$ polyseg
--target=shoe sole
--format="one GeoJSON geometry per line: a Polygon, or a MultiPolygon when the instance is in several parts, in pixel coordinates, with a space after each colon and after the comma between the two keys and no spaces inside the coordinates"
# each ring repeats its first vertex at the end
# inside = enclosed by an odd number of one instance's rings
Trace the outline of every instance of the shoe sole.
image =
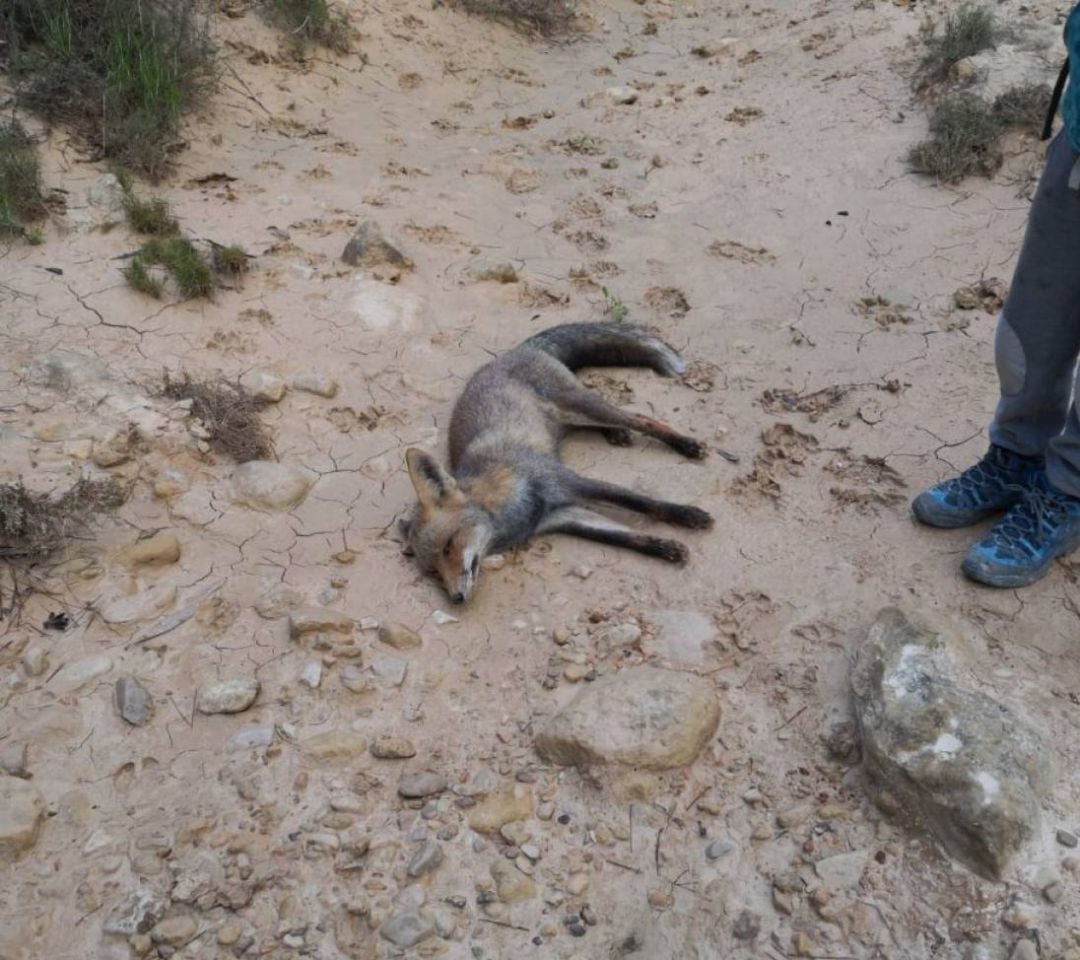
{"type": "Polygon", "coordinates": [[[1045,561],[1037,567],[1020,570],[1010,570],[1001,568],[967,555],[961,566],[962,572],[971,580],[995,588],[1017,588],[1027,586],[1043,578],[1050,570],[1055,560],[1071,553],[1080,547],[1080,531],[1078,531],[1045,561]]]}
{"type": "Polygon", "coordinates": [[[915,519],[924,525],[939,529],[958,529],[976,525],[996,515],[1003,513],[1014,504],[1011,502],[996,508],[979,511],[961,512],[939,508],[930,498],[924,499],[920,496],[911,502],[911,511],[915,519]]]}

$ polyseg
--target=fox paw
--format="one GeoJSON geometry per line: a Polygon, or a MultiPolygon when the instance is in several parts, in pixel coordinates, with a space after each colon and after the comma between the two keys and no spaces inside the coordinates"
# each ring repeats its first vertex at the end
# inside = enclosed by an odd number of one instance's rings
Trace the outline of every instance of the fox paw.
{"type": "Polygon", "coordinates": [[[670,441],[670,446],[685,457],[692,459],[700,460],[705,458],[707,454],[707,447],[703,442],[691,437],[678,436],[670,441]]]}
{"type": "Polygon", "coordinates": [[[629,447],[633,445],[632,433],[629,429],[623,428],[607,428],[602,431],[605,439],[611,445],[623,447],[629,447]]]}
{"type": "Polygon", "coordinates": [[[692,529],[710,529],[713,525],[713,517],[706,511],[692,505],[675,505],[665,518],[669,522],[675,525],[692,529]]]}
{"type": "Polygon", "coordinates": [[[686,546],[675,540],[651,539],[649,543],[649,552],[660,559],[679,566],[685,565],[689,557],[689,552],[686,546]]]}

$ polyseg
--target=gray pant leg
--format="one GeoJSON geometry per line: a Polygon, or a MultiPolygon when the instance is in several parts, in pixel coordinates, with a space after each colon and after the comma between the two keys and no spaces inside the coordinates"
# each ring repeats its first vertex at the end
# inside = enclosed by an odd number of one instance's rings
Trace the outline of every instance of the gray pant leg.
{"type": "Polygon", "coordinates": [[[990,431],[992,442],[1020,454],[1046,455],[1052,484],[1080,496],[1080,419],[1070,406],[1080,345],[1080,192],[1068,189],[1069,176],[1077,156],[1062,133],[1054,139],[1030,214],[1022,250],[998,328],[995,353],[1002,395],[990,431]]]}

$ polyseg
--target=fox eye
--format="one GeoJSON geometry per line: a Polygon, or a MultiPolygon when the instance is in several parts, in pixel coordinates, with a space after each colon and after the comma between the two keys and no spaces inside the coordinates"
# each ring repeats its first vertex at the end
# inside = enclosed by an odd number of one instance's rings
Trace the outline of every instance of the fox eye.
{"type": "Polygon", "coordinates": [[[443,557],[449,557],[451,553],[452,545],[452,541],[447,541],[442,550],[443,557]]]}

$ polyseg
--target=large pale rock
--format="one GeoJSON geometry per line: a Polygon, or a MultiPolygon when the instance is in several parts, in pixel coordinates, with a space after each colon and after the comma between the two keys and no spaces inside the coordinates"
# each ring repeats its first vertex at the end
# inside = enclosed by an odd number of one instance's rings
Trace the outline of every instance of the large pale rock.
{"type": "Polygon", "coordinates": [[[36,842],[45,808],[44,798],[37,787],[20,778],[9,776],[0,776],[0,864],[13,860],[31,848],[36,842]]]}
{"type": "Polygon", "coordinates": [[[643,666],[625,669],[588,685],[541,729],[535,739],[536,749],[545,760],[565,765],[586,765],[610,763],[628,764],[655,769],[665,769],[690,764],[716,730],[721,712],[711,685],[699,677],[643,666]]]}
{"type": "Polygon", "coordinates": [[[255,508],[278,510],[291,508],[303,500],[314,481],[314,477],[306,470],[271,461],[250,461],[237,466],[232,475],[232,495],[235,502],[255,508]]]}
{"type": "Polygon", "coordinates": [[[881,611],[858,653],[851,680],[864,755],[868,763],[913,814],[919,818],[952,856],[983,877],[998,879],[1021,846],[1037,833],[1041,801],[1054,781],[1047,746],[1039,735],[1006,707],[980,693],[962,689],[951,678],[944,637],[891,608],[881,611]]]}
{"type": "Polygon", "coordinates": [[[132,595],[105,596],[94,604],[96,610],[108,624],[124,624],[146,619],[162,612],[177,600],[177,588],[173,584],[157,584],[132,595]]]}
{"type": "Polygon", "coordinates": [[[259,692],[260,685],[257,679],[250,677],[220,681],[200,690],[198,697],[198,710],[204,714],[230,714],[242,712],[253,704],[259,692]]]}

